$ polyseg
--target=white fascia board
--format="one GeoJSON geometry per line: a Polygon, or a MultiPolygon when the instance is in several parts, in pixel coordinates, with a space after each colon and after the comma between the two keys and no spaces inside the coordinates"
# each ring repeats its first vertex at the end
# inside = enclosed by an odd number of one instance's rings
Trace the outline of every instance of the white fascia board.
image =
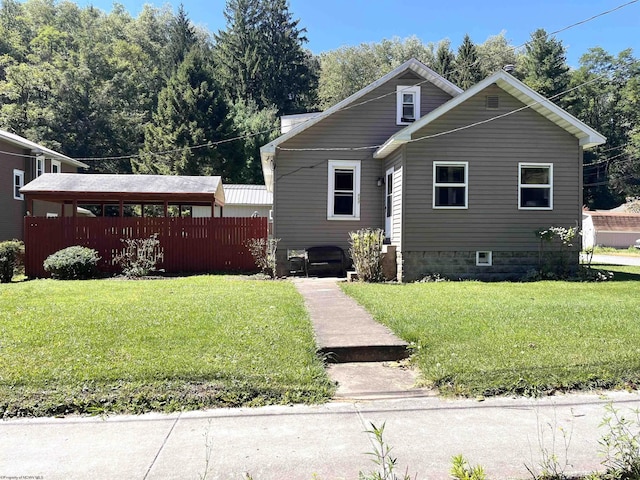
{"type": "Polygon", "coordinates": [[[606,138],[573,116],[504,71],[500,70],[491,76],[486,78],[463,93],[442,105],[409,126],[401,130],[394,135],[373,154],[374,158],[384,158],[397,149],[400,145],[409,141],[414,133],[475,95],[494,83],[499,87],[525,104],[534,104],[531,108],[578,138],[581,146],[588,148],[605,143],[606,138]]]}
{"type": "Polygon", "coordinates": [[[274,170],[275,154],[275,147],[272,148],[272,151],[263,150],[266,146],[261,148],[261,163],[265,185],[268,192],[273,193],[274,170]]]}
{"type": "Polygon", "coordinates": [[[84,168],[89,168],[88,165],[52,150],[11,132],[0,130],[0,139],[4,140],[19,147],[31,150],[33,152],[42,152],[46,157],[55,159],[74,166],[84,168]]]}
{"type": "Polygon", "coordinates": [[[401,73],[407,70],[411,70],[440,88],[454,97],[461,95],[463,91],[452,83],[442,77],[422,63],[415,59],[411,59],[372,83],[338,103],[323,112],[321,112],[307,121],[293,128],[288,132],[262,147],[261,152],[265,149],[275,149],[280,144],[286,141],[314,125],[323,119],[344,108],[397,76],[401,73]]]}

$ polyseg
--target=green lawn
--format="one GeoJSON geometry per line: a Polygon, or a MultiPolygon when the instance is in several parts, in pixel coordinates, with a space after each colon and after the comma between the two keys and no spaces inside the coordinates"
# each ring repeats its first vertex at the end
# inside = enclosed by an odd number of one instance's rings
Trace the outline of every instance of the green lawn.
{"type": "Polygon", "coordinates": [[[596,246],[593,253],[596,255],[608,255],[631,256],[640,256],[640,249],[631,246],[625,249],[620,248],[596,246]]]}
{"type": "Polygon", "coordinates": [[[65,414],[71,412],[135,412],[216,406],[258,405],[295,402],[321,402],[331,397],[333,387],[316,355],[310,323],[301,298],[290,283],[247,280],[236,277],[201,276],[160,280],[129,281],[125,280],[65,281],[40,280],[0,285],[0,416],[65,414]]]}
{"type": "Polygon", "coordinates": [[[387,325],[400,336],[416,346],[415,362],[422,372],[425,383],[437,386],[443,393],[463,395],[536,394],[562,389],[614,388],[640,385],[640,267],[607,267],[617,272],[615,281],[596,283],[553,281],[526,283],[449,282],[404,284],[344,284],[344,290],[369,310],[377,320],[387,325]]]}

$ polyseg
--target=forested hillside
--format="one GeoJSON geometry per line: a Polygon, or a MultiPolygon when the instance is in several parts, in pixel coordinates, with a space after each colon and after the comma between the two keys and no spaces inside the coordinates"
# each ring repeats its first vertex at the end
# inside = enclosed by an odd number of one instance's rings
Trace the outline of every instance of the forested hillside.
{"type": "Polygon", "coordinates": [[[502,33],[476,44],[468,35],[459,40],[460,46],[453,51],[449,38],[426,44],[414,37],[344,47],[315,56],[307,50],[303,20],[294,19],[286,0],[228,0],[224,12],[226,29],[213,33],[196,28],[182,8],[175,12],[146,5],[135,19],[117,4],[109,13],[90,7],[82,8],[71,2],[47,0],[3,0],[0,12],[0,126],[89,163],[92,171],[181,174],[219,174],[228,182],[262,183],[258,148],[279,134],[279,115],[326,109],[414,56],[462,88],[467,88],[505,65],[514,65],[514,75],[606,136],[608,143],[585,154],[585,204],[606,209],[640,193],[640,63],[631,50],[609,53],[596,46],[583,54],[578,68],[569,69],[562,40],[542,30],[534,31],[528,44],[514,47],[502,33]]]}

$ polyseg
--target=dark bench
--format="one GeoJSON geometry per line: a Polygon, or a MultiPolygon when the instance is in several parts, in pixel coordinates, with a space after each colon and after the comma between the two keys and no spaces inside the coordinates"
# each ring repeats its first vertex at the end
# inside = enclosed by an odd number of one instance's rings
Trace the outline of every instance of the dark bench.
{"type": "Polygon", "coordinates": [[[306,250],[307,259],[307,274],[317,275],[340,276],[344,276],[346,269],[346,258],[344,252],[340,247],[334,246],[319,246],[310,248],[306,250]]]}

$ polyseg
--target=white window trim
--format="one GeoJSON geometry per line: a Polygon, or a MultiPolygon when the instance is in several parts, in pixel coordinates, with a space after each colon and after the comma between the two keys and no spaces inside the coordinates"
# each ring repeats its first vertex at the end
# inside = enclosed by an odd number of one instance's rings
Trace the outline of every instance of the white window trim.
{"type": "Polygon", "coordinates": [[[492,266],[492,251],[476,251],[476,266],[492,266]],[[480,261],[480,254],[484,254],[488,254],[488,260],[485,264],[480,261]]]}
{"type": "Polygon", "coordinates": [[[327,210],[327,220],[344,220],[349,221],[360,220],[360,174],[361,162],[358,160],[328,160],[328,187],[327,210]],[[334,169],[352,169],[354,172],[354,211],[352,215],[334,215],[334,186],[335,180],[334,169]]]}
{"type": "Polygon", "coordinates": [[[35,175],[34,177],[36,178],[45,173],[45,169],[46,163],[45,157],[42,155],[37,155],[35,159],[35,175]]]}
{"type": "Polygon", "coordinates": [[[553,210],[553,163],[518,163],[518,210],[553,210]],[[548,188],[550,192],[549,199],[549,207],[527,207],[521,205],[521,195],[523,186],[525,188],[548,188]],[[549,167],[549,184],[521,184],[522,176],[521,178],[522,169],[529,167],[536,168],[545,167],[549,167]]]}
{"type": "Polygon", "coordinates": [[[16,194],[16,177],[20,177],[20,188],[24,186],[24,171],[15,169],[13,171],[12,181],[12,185],[13,197],[16,200],[24,200],[24,195],[20,193],[17,197],[16,194]]]}
{"type": "Polygon", "coordinates": [[[468,209],[468,190],[469,192],[468,179],[469,171],[468,162],[433,161],[433,179],[432,202],[433,209],[455,209],[457,210],[468,209]],[[464,206],[436,206],[436,187],[464,187],[465,191],[464,206]],[[465,176],[464,183],[436,183],[436,170],[438,166],[464,166],[465,170],[465,176]]]}
{"type": "Polygon", "coordinates": [[[51,159],[50,172],[53,173],[54,173],[54,167],[55,165],[58,169],[58,173],[62,173],[61,161],[51,159]]]}
{"type": "Polygon", "coordinates": [[[397,106],[396,115],[396,121],[397,125],[409,125],[414,122],[402,122],[402,110],[403,102],[402,93],[413,93],[414,97],[414,114],[415,118],[414,121],[417,121],[420,117],[420,106],[421,102],[420,95],[420,86],[402,86],[398,85],[396,92],[396,102],[397,106]]]}

